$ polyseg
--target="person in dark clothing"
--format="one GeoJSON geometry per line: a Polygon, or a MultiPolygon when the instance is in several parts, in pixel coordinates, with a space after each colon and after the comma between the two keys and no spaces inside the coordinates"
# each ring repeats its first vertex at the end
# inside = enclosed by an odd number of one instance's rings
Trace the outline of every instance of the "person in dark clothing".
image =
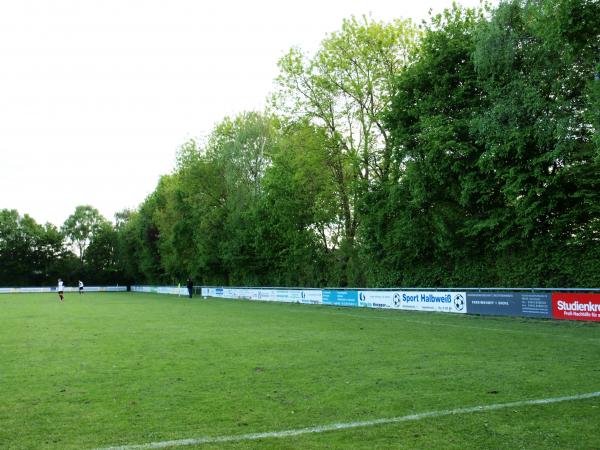
{"type": "Polygon", "coordinates": [[[193,292],[193,282],[191,278],[191,277],[187,279],[187,287],[189,298],[192,298],[193,292]]]}

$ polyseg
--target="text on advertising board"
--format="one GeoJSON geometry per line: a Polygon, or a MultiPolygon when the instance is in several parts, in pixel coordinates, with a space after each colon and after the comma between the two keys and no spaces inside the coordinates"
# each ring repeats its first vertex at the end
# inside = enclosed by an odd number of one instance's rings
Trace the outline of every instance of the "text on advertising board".
{"type": "Polygon", "coordinates": [[[554,292],[552,296],[553,317],[556,319],[574,320],[591,321],[600,321],[600,294],[580,293],[558,293],[554,292]]]}

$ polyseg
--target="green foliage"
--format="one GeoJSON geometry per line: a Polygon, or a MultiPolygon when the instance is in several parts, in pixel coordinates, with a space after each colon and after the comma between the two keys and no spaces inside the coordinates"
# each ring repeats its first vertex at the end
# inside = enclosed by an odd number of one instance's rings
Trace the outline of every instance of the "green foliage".
{"type": "Polygon", "coordinates": [[[2,209],[0,213],[0,286],[41,285],[54,284],[64,268],[72,266],[72,260],[69,253],[64,248],[64,235],[52,224],[39,225],[28,215],[20,216],[16,210],[2,209]]]}
{"type": "Polygon", "coordinates": [[[273,98],[276,108],[296,121],[307,120],[321,127],[327,133],[330,157],[327,162],[327,169],[333,172],[339,208],[339,224],[328,234],[338,234],[340,238],[338,244],[339,276],[336,285],[358,284],[351,268],[356,265],[355,239],[362,220],[357,207],[364,192],[372,182],[388,180],[391,162],[391,147],[388,129],[384,126],[383,117],[391,95],[394,77],[404,68],[418,35],[416,28],[408,21],[397,20],[387,24],[373,21],[366,17],[359,19],[353,17],[343,22],[341,30],[330,35],[323,41],[319,50],[311,59],[306,58],[299,49],[292,49],[279,63],[281,73],[277,80],[279,89],[273,98]]]}
{"type": "Polygon", "coordinates": [[[326,283],[330,276],[326,263],[337,247],[340,236],[330,233],[338,222],[338,207],[335,194],[336,185],[331,173],[324,169],[328,163],[328,148],[330,144],[325,130],[303,122],[287,125],[272,151],[272,164],[267,170],[263,182],[264,194],[258,207],[258,224],[257,247],[259,260],[268,262],[266,269],[268,284],[302,286],[321,285],[326,283]]]}
{"type": "Polygon", "coordinates": [[[78,251],[78,255],[81,262],[85,261],[85,251],[96,234],[107,224],[107,220],[101,215],[97,209],[89,205],[81,205],[76,207],[75,212],[67,218],[61,229],[71,245],[78,251]]]}
{"type": "Polygon", "coordinates": [[[490,22],[480,28],[474,59],[489,106],[473,123],[474,138],[486,148],[480,159],[480,169],[494,175],[496,194],[502,202],[505,212],[494,213],[495,220],[494,234],[501,236],[494,248],[514,251],[540,263],[533,272],[538,283],[547,282],[548,277],[573,283],[598,283],[597,278],[564,277],[570,269],[567,264],[557,265],[551,274],[545,274],[553,259],[564,257],[566,262],[575,247],[580,259],[597,267],[598,228],[597,219],[600,209],[600,167],[595,156],[593,140],[597,130],[590,119],[593,115],[593,96],[589,95],[594,79],[594,70],[600,30],[592,25],[599,22],[600,5],[596,2],[566,0],[559,2],[543,1],[526,3],[510,2],[501,4],[490,22]],[[493,49],[505,49],[503,60],[492,62],[489,56],[493,49]]]}
{"type": "Polygon", "coordinates": [[[398,183],[382,184],[370,193],[363,216],[369,215],[374,201],[379,212],[366,219],[365,252],[371,262],[372,284],[456,285],[596,285],[600,279],[593,272],[600,266],[598,258],[599,169],[593,142],[598,132],[593,123],[593,57],[598,33],[568,32],[564,22],[575,19],[564,11],[585,13],[589,22],[597,21],[593,4],[581,1],[582,11],[571,2],[513,2],[501,3],[488,21],[477,12],[455,7],[435,17],[426,28],[413,64],[398,77],[397,88],[387,120],[394,138],[398,183]],[[577,256],[595,270],[573,271],[577,256]]]}
{"type": "Polygon", "coordinates": [[[117,232],[114,228],[111,223],[107,221],[101,224],[97,230],[86,251],[85,271],[82,276],[88,283],[93,282],[98,284],[109,285],[116,284],[123,281],[117,263],[117,232]]]}
{"type": "MultiPolygon", "coordinates": [[[[586,42],[572,40],[579,34],[563,33],[565,18],[560,15],[570,1],[558,5],[554,2],[542,2],[523,5],[517,2],[502,4],[491,22],[481,29],[475,59],[478,71],[481,75],[490,107],[474,122],[475,137],[487,148],[481,159],[481,169],[494,172],[504,203],[513,208],[513,215],[505,216],[499,223],[500,232],[507,237],[502,241],[504,246],[515,244],[519,241],[542,236],[566,241],[592,218],[598,215],[598,165],[594,163],[594,153],[591,141],[593,127],[585,118],[587,109],[585,92],[593,77],[594,65],[592,53],[585,53],[586,42]],[[490,64],[489,57],[481,57],[499,47],[508,49],[508,57],[500,64],[490,64]]],[[[598,40],[597,36],[589,35],[587,47],[598,40]]]]}
{"type": "Polygon", "coordinates": [[[480,106],[481,92],[470,56],[474,46],[473,35],[482,17],[475,11],[455,8],[435,17],[425,30],[413,63],[397,78],[396,91],[387,118],[395,146],[393,162],[394,182],[382,183],[371,190],[363,206],[365,219],[364,238],[364,250],[370,263],[370,282],[376,285],[405,284],[432,286],[451,283],[456,262],[467,258],[469,243],[465,238],[465,220],[477,213],[477,207],[470,192],[482,180],[474,166],[480,149],[469,134],[470,122],[480,106]]]}

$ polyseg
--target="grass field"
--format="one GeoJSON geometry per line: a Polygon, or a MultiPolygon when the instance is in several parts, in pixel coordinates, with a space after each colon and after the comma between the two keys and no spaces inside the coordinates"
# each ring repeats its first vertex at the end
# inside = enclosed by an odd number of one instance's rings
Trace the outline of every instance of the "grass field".
{"type": "Polygon", "coordinates": [[[406,416],[437,411],[445,414],[397,422],[289,436],[191,445],[184,448],[219,449],[273,448],[282,449],[466,448],[587,449],[600,448],[600,397],[546,404],[520,405],[489,411],[448,414],[452,409],[576,395],[600,391],[600,328],[598,324],[316,306],[188,298],[136,293],[88,293],[84,295],[67,294],[65,303],[60,305],[55,294],[0,294],[0,449],[89,449],[218,436],[231,437],[406,416]]]}

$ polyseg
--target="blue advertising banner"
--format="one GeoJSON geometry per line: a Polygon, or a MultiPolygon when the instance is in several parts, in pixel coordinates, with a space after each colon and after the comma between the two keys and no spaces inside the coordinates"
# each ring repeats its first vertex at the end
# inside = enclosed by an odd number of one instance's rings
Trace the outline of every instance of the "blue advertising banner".
{"type": "Polygon", "coordinates": [[[518,316],[548,318],[552,317],[551,294],[537,293],[503,292],[467,292],[467,307],[470,314],[510,316],[518,316]]]}
{"type": "Polygon", "coordinates": [[[322,303],[329,305],[345,306],[358,307],[358,291],[352,291],[322,290],[322,303]]]}

